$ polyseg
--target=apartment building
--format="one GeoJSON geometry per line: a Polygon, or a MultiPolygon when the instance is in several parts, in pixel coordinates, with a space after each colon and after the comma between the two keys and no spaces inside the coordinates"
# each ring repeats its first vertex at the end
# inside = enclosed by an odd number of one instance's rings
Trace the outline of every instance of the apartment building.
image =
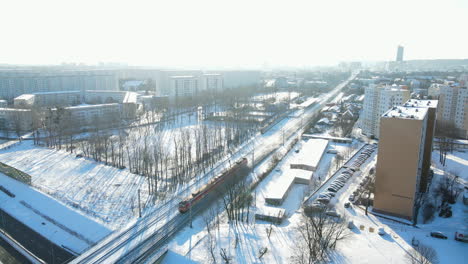
{"type": "Polygon", "coordinates": [[[222,91],[223,89],[223,79],[221,74],[217,74],[213,73],[214,74],[203,74],[200,79],[200,90],[203,91],[222,91]]]}
{"type": "Polygon", "coordinates": [[[79,104],[81,101],[81,91],[60,91],[58,92],[47,92],[28,94],[24,94],[14,98],[14,106],[18,108],[29,108],[33,106],[45,107],[60,106],[66,106],[79,104]]]}
{"type": "Polygon", "coordinates": [[[365,96],[364,100],[362,118],[360,122],[362,133],[368,136],[372,136],[379,138],[380,117],[389,109],[395,106],[401,105],[410,98],[410,92],[407,88],[403,88],[399,86],[377,85],[370,84],[365,90],[365,96]]]}
{"type": "Polygon", "coordinates": [[[437,116],[439,123],[448,122],[454,125],[457,135],[462,138],[468,138],[468,91],[467,87],[451,86],[441,86],[439,100],[438,114],[437,116]]]}
{"type": "Polygon", "coordinates": [[[22,94],[27,94],[47,92],[70,91],[79,91],[83,93],[86,90],[118,90],[118,85],[117,76],[115,71],[101,70],[71,70],[49,69],[36,70],[26,69],[22,70],[12,69],[2,69],[0,72],[0,98],[10,101],[22,94]]]}
{"type": "Polygon", "coordinates": [[[32,119],[33,114],[31,110],[29,109],[4,108],[3,108],[0,108],[0,130],[15,130],[21,132],[28,131],[32,129],[32,119]]]}
{"type": "Polygon", "coordinates": [[[171,76],[170,81],[170,92],[169,96],[174,98],[175,97],[190,97],[196,95],[199,91],[199,80],[196,76],[190,75],[186,75],[188,76],[171,76]]]}
{"type": "Polygon", "coordinates": [[[116,123],[120,120],[121,116],[121,109],[122,105],[118,103],[112,103],[108,104],[88,105],[75,106],[63,108],[69,112],[74,123],[83,126],[94,124],[96,125],[96,122],[100,122],[104,126],[116,123]]]}
{"type": "Polygon", "coordinates": [[[437,103],[435,100],[410,100],[401,106],[395,106],[382,115],[380,122],[380,134],[378,156],[377,160],[374,202],[373,211],[410,220],[414,220],[415,208],[415,203],[417,200],[418,194],[426,191],[429,181],[432,144],[435,126],[437,103]]]}

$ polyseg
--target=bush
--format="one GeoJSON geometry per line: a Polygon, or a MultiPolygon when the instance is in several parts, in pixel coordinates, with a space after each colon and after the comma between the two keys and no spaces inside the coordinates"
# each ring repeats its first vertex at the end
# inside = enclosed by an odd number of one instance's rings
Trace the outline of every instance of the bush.
{"type": "Polygon", "coordinates": [[[423,222],[426,223],[433,218],[434,214],[436,211],[436,207],[431,203],[426,203],[423,209],[423,222]]]}

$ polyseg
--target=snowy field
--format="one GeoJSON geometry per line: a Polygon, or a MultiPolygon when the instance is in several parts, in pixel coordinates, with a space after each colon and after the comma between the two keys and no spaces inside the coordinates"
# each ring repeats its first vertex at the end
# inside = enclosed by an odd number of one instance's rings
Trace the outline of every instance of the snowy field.
{"type": "MultiPolygon", "coordinates": [[[[356,226],[364,225],[365,229],[356,228],[349,230],[348,237],[338,245],[337,249],[331,256],[331,263],[408,263],[407,253],[412,249],[411,242],[413,237],[426,245],[433,247],[437,252],[439,263],[464,263],[468,255],[468,244],[453,240],[453,233],[459,228],[467,225],[468,220],[467,207],[462,204],[461,197],[453,207],[453,217],[448,219],[437,217],[431,222],[427,224],[420,224],[416,227],[378,217],[372,214],[365,215],[364,209],[356,206],[346,209],[343,205],[362,179],[375,164],[376,158],[375,154],[361,166],[362,171],[355,174],[342,192],[332,201],[340,214],[353,221],[356,226]],[[450,238],[446,240],[437,239],[429,236],[430,231],[442,231],[450,238]],[[378,227],[383,227],[387,233],[383,236],[377,235],[378,227]],[[374,227],[374,232],[369,231],[369,227],[374,227]]],[[[218,247],[215,253],[220,261],[220,248],[225,248],[234,263],[292,263],[291,257],[294,253],[298,233],[297,228],[302,221],[300,204],[308,187],[304,185],[294,184],[289,194],[281,206],[271,208],[286,208],[288,217],[281,225],[273,226],[271,237],[267,237],[266,229],[271,224],[258,220],[254,224],[233,226],[224,221],[216,232],[216,243],[218,247]],[[264,247],[268,247],[268,252],[259,260],[259,250],[264,247]]],[[[176,236],[170,247],[170,251],[163,263],[211,263],[207,231],[202,217],[196,217],[193,229],[186,228],[176,236]]],[[[257,187],[255,192],[257,209],[265,205],[263,194],[269,187],[289,165],[287,161],[295,152],[291,151],[270,175],[257,187]]],[[[463,179],[467,180],[468,166],[468,154],[459,152],[447,155],[447,171],[457,171],[463,179]]],[[[330,165],[333,154],[325,154],[319,165],[319,170],[323,170],[322,174],[331,169],[330,165]]],[[[440,177],[442,171],[436,161],[435,175],[434,180],[440,177]]],[[[433,152],[433,159],[438,159],[438,152],[433,152]]],[[[342,148],[338,144],[337,149],[342,148]]]]}
{"type": "Polygon", "coordinates": [[[142,177],[131,173],[126,169],[121,170],[84,158],[76,158],[74,154],[47,148],[34,146],[32,141],[25,141],[9,149],[0,150],[0,161],[31,175],[33,187],[47,194],[95,220],[110,229],[117,229],[137,215],[137,191],[141,188],[141,201],[147,201],[147,181],[142,177]]]}

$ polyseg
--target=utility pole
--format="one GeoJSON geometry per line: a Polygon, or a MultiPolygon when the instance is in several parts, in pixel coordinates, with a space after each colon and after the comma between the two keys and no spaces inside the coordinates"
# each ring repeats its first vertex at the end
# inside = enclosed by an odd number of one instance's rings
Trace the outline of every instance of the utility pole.
{"type": "Polygon", "coordinates": [[[282,144],[284,147],[284,129],[282,129],[282,144]]]}
{"type": "Polygon", "coordinates": [[[189,212],[190,228],[194,227],[192,225],[192,200],[190,200],[189,203],[189,212]]]}
{"type": "Polygon", "coordinates": [[[253,142],[252,158],[252,171],[253,171],[255,163],[254,161],[255,155],[254,157],[255,147],[255,142],[253,142]]]}
{"type": "Polygon", "coordinates": [[[138,202],[139,214],[139,218],[141,218],[141,209],[140,194],[140,189],[138,189],[138,202]]]}

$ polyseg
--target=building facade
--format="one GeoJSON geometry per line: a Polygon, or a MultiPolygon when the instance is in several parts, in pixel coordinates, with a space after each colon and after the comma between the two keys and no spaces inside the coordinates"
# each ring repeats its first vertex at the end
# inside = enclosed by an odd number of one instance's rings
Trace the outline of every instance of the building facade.
{"type": "Polygon", "coordinates": [[[190,97],[196,95],[199,91],[199,78],[196,77],[198,76],[189,75],[187,76],[172,76],[170,82],[170,92],[169,96],[174,98],[181,97],[190,97]]]}
{"type": "Polygon", "coordinates": [[[25,70],[5,69],[0,71],[0,98],[10,101],[22,94],[26,94],[47,92],[70,91],[79,91],[83,93],[87,90],[118,90],[118,86],[117,75],[115,71],[101,70],[25,70]]]}
{"type": "Polygon", "coordinates": [[[442,123],[447,122],[454,126],[456,133],[458,137],[468,139],[468,91],[467,87],[451,86],[441,86],[439,99],[438,116],[437,114],[438,121],[442,123]]]}
{"type": "Polygon", "coordinates": [[[410,100],[402,106],[395,106],[384,114],[381,119],[379,146],[376,170],[375,195],[374,198],[374,211],[410,220],[414,220],[415,213],[415,208],[419,195],[427,190],[428,183],[430,179],[430,167],[432,148],[432,142],[434,133],[436,116],[437,101],[425,100],[410,100]]]}
{"type": "Polygon", "coordinates": [[[14,99],[14,106],[18,108],[29,108],[34,106],[43,107],[66,106],[75,105],[81,102],[81,91],[60,91],[58,92],[47,92],[28,94],[24,94],[19,96],[14,99]]]}
{"type": "Polygon", "coordinates": [[[0,108],[0,130],[9,130],[13,131],[22,132],[28,131],[32,129],[33,119],[33,115],[32,110],[28,109],[4,108],[0,108]]]}
{"type": "Polygon", "coordinates": [[[223,78],[221,74],[217,74],[213,73],[214,74],[204,74],[201,76],[200,85],[200,90],[203,91],[222,91],[223,89],[223,78]]]}
{"type": "Polygon", "coordinates": [[[402,62],[403,60],[404,51],[404,47],[402,46],[398,46],[397,49],[396,61],[398,62],[402,62]]]}
{"type": "Polygon", "coordinates": [[[410,98],[410,90],[395,86],[375,85],[371,84],[365,89],[365,93],[361,123],[362,133],[368,136],[372,136],[379,138],[380,117],[389,109],[395,106],[401,105],[410,98]]]}
{"type": "Polygon", "coordinates": [[[99,124],[105,127],[113,124],[118,123],[121,118],[121,111],[122,105],[117,103],[108,104],[88,105],[67,107],[63,109],[69,113],[74,123],[80,126],[85,126],[93,124],[99,124]]]}

